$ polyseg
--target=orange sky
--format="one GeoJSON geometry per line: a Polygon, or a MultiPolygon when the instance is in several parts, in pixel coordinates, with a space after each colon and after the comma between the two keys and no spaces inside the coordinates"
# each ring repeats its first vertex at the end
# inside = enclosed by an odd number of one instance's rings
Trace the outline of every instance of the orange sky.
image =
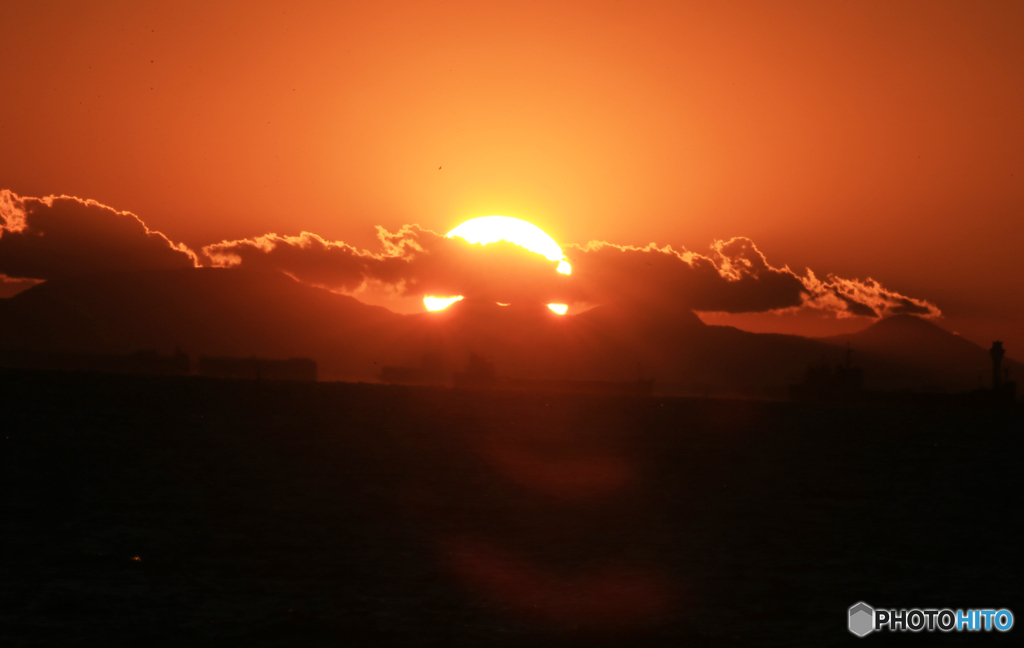
{"type": "MultiPolygon", "coordinates": [[[[529,219],[564,244],[601,240],[638,246],[654,241],[704,253],[714,238],[751,237],[773,265],[878,280],[893,290],[935,302],[947,316],[944,325],[983,343],[1000,336],[1018,358],[1024,346],[1024,31],[1024,3],[970,3],[532,3],[305,3],[175,3],[152,9],[133,3],[26,3],[6,8],[0,54],[7,91],[0,108],[0,186],[25,195],[70,194],[138,213],[147,225],[197,249],[214,241],[305,230],[365,247],[375,247],[374,227],[417,223],[441,233],[473,215],[502,214],[529,219]]],[[[744,325],[775,327],[769,314],[744,325]]],[[[828,332],[815,324],[799,332],[828,332]]]]}

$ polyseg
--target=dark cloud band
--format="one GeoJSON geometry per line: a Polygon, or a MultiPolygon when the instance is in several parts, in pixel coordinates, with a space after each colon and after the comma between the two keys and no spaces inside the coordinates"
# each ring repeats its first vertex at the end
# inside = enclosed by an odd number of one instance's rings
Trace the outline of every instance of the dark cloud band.
{"type": "Polygon", "coordinates": [[[280,270],[305,283],[351,293],[369,281],[392,286],[402,295],[463,295],[505,302],[527,300],[542,303],[613,303],[736,313],[806,308],[835,312],[838,316],[883,316],[902,312],[937,317],[942,313],[933,304],[887,290],[874,280],[849,280],[830,275],[821,281],[808,269],[802,277],[787,267],[773,268],[751,239],[740,237],[714,243],[708,255],[652,245],[643,248],[600,242],[565,249],[574,270],[571,276],[556,274],[555,263],[510,244],[470,245],[411,224],[394,233],[377,228],[382,250],[377,253],[357,249],[342,242],[331,242],[307,231],[297,236],[270,235],[209,245],[202,250],[215,265],[280,270]]]}
{"type": "MultiPolygon", "coordinates": [[[[942,314],[934,304],[888,290],[875,280],[844,279],[830,274],[821,280],[809,268],[801,276],[787,267],[773,267],[750,239],[740,237],[712,243],[708,254],[657,246],[636,247],[597,242],[565,248],[574,272],[567,276],[556,272],[557,263],[509,243],[474,245],[410,224],[393,233],[378,227],[379,252],[361,250],[340,241],[329,241],[308,231],[292,237],[274,234],[217,243],[202,248],[209,265],[280,271],[303,283],[350,294],[370,283],[386,286],[399,296],[458,295],[507,303],[611,303],[656,309],[675,308],[709,312],[741,313],[813,308],[845,316],[881,317],[902,312],[934,318],[942,314]]],[[[5,189],[0,192],[0,274],[8,284],[13,279],[48,280],[83,274],[188,268],[201,265],[195,252],[146,227],[140,217],[91,201],[67,196],[39,198],[21,197],[5,189]]]]}
{"type": "Polygon", "coordinates": [[[86,274],[189,268],[199,265],[196,254],[182,244],[175,244],[160,232],[149,230],[139,217],[129,212],[119,211],[94,201],[65,196],[22,197],[3,189],[0,193],[0,273],[12,278],[55,279],[86,274]]]}

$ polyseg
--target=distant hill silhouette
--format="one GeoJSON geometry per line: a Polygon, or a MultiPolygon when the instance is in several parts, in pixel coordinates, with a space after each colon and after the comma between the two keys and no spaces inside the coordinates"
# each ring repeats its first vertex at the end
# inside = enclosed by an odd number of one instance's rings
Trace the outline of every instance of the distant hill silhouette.
{"type": "Polygon", "coordinates": [[[423,352],[444,356],[461,366],[472,352],[495,363],[500,375],[516,378],[631,381],[641,377],[655,380],[659,391],[718,394],[782,395],[787,384],[802,375],[808,363],[833,350],[831,346],[796,336],[752,334],[729,327],[706,326],[689,310],[652,308],[635,305],[603,305],[574,316],[557,316],[543,306],[503,306],[466,300],[452,305],[445,312],[410,316],[421,325],[405,344],[409,351],[403,360],[414,366],[423,352]]]}
{"type": "MultiPolygon", "coordinates": [[[[920,380],[931,380],[952,389],[975,389],[982,386],[990,387],[991,360],[987,349],[948,331],[933,322],[911,315],[902,314],[883,319],[856,333],[823,338],[822,341],[844,346],[848,343],[855,352],[869,354],[916,370],[920,380]]],[[[1024,376],[1024,365],[1008,359],[1003,363],[1018,379],[1024,376]]]]}
{"type": "MultiPolygon", "coordinates": [[[[280,273],[204,268],[84,277],[46,282],[0,303],[0,360],[3,352],[131,353],[142,348],[168,353],[178,347],[193,355],[277,358],[309,357],[318,363],[320,379],[377,380],[384,366],[419,367],[426,356],[447,372],[462,368],[473,353],[494,363],[501,377],[570,380],[618,380],[653,379],[661,392],[785,396],[788,385],[801,380],[810,364],[843,362],[845,342],[850,342],[869,388],[977,388],[977,375],[989,366],[986,351],[928,322],[904,315],[884,320],[855,335],[817,340],[788,335],[750,333],[726,326],[707,326],[689,310],[649,304],[603,305],[576,315],[558,316],[543,306],[506,306],[466,299],[439,313],[402,315],[295,281],[280,273]]],[[[1020,365],[1007,362],[1016,376],[1020,365]]]]}
{"type": "Polygon", "coordinates": [[[214,269],[179,270],[105,275],[46,282],[0,303],[0,347],[26,350],[124,353],[139,349],[169,350],[176,346],[193,355],[252,356],[275,358],[308,357],[327,360],[324,376],[358,376],[358,368],[373,362],[374,342],[403,319],[384,308],[369,306],[351,298],[300,284],[282,274],[214,269]]]}

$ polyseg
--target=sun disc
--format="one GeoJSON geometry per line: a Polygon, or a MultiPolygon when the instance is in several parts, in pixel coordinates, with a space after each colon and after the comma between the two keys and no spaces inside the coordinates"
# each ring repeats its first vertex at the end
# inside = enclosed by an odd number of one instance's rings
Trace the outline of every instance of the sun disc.
{"type": "Polygon", "coordinates": [[[425,296],[423,299],[424,304],[428,311],[439,311],[443,310],[452,304],[463,299],[463,296],[448,297],[425,296]]]}
{"type": "Polygon", "coordinates": [[[551,237],[538,227],[524,220],[503,216],[486,216],[467,220],[448,233],[447,238],[460,237],[472,244],[485,245],[500,241],[506,241],[542,255],[550,260],[559,262],[557,272],[570,275],[571,269],[560,247],[551,237]]]}
{"type": "Polygon", "coordinates": [[[564,315],[567,311],[569,305],[565,304],[552,303],[547,305],[549,309],[556,313],[560,315],[564,315]]]}

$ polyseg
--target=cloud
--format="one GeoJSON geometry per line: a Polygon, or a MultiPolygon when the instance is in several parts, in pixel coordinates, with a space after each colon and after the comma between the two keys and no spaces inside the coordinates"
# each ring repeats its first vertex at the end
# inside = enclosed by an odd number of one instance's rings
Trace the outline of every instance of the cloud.
{"type": "MultiPolygon", "coordinates": [[[[364,250],[305,231],[295,237],[273,234],[212,244],[201,250],[212,266],[280,271],[303,283],[349,294],[382,287],[398,297],[447,296],[458,295],[507,303],[566,303],[621,304],[649,309],[675,308],[706,312],[747,313],[809,308],[846,316],[882,317],[902,312],[936,318],[942,314],[934,304],[889,290],[873,279],[845,279],[831,274],[819,279],[809,268],[801,275],[786,267],[773,267],[751,239],[740,237],[713,242],[706,254],[651,244],[642,248],[598,242],[564,248],[574,272],[567,276],[554,271],[558,263],[509,243],[475,245],[409,224],[394,233],[378,227],[379,251],[364,250]]],[[[192,250],[147,227],[138,216],[92,201],[67,196],[23,197],[3,189],[0,202],[0,295],[15,293],[37,281],[91,273],[187,268],[201,265],[192,250]]]]}
{"type": "Polygon", "coordinates": [[[801,275],[786,267],[772,267],[750,238],[737,237],[726,241],[714,241],[708,255],[652,245],[640,248],[594,241],[583,247],[570,248],[570,258],[586,285],[582,295],[589,301],[620,301],[673,302],[695,311],[735,313],[760,312],[807,308],[831,312],[838,317],[865,316],[874,318],[906,313],[927,317],[940,317],[941,313],[937,306],[925,300],[909,297],[888,289],[873,279],[845,279],[832,274],[821,280],[809,268],[801,275]]]}
{"type": "Polygon", "coordinates": [[[8,278],[27,278],[43,280],[95,273],[186,268],[198,266],[198,257],[183,244],[175,244],[161,233],[148,229],[141,219],[129,212],[119,211],[95,201],[66,196],[22,197],[9,190],[0,190],[0,273],[8,278]]]}
{"type": "Polygon", "coordinates": [[[296,236],[269,235],[208,245],[202,251],[217,266],[280,270],[301,282],[351,294],[370,284],[390,286],[399,296],[462,295],[504,302],[616,303],[659,308],[682,308],[699,311],[736,313],[808,308],[834,312],[839,316],[864,315],[874,317],[905,312],[936,317],[941,312],[932,304],[887,290],[874,280],[847,280],[830,275],[821,281],[808,269],[802,277],[787,267],[773,267],[750,239],[740,237],[713,243],[707,255],[652,244],[643,248],[599,242],[565,248],[574,271],[569,277],[555,272],[556,263],[510,244],[471,245],[411,224],[393,233],[378,227],[379,252],[360,250],[341,241],[330,242],[308,231],[296,236]]]}
{"type": "Polygon", "coordinates": [[[569,257],[579,277],[576,299],[595,303],[614,302],[668,304],[698,311],[755,312],[800,306],[803,302],[806,290],[801,280],[788,270],[771,267],[750,239],[736,238],[727,241],[717,241],[712,245],[710,256],[687,251],[677,251],[670,246],[658,247],[654,244],[642,248],[616,245],[605,242],[593,242],[581,247],[570,247],[569,257]]]}
{"type": "Polygon", "coordinates": [[[391,286],[397,295],[420,297],[424,295],[450,296],[463,295],[503,302],[550,301],[550,295],[568,292],[568,283],[563,275],[556,273],[557,263],[509,243],[499,242],[486,246],[469,244],[458,238],[450,238],[415,225],[408,225],[394,233],[377,228],[382,250],[376,253],[358,249],[340,241],[328,241],[312,233],[304,232],[297,236],[270,234],[256,238],[227,241],[203,247],[203,252],[216,267],[237,267],[281,271],[301,282],[340,292],[352,293],[370,282],[391,286]]]}
{"type": "Polygon", "coordinates": [[[846,279],[830,274],[823,280],[818,279],[809,268],[803,280],[809,296],[805,305],[812,308],[835,311],[839,316],[855,316],[882,317],[898,314],[910,314],[927,317],[941,317],[941,312],[936,305],[925,300],[909,297],[885,288],[877,281],[869,277],[865,280],[846,279]]]}

